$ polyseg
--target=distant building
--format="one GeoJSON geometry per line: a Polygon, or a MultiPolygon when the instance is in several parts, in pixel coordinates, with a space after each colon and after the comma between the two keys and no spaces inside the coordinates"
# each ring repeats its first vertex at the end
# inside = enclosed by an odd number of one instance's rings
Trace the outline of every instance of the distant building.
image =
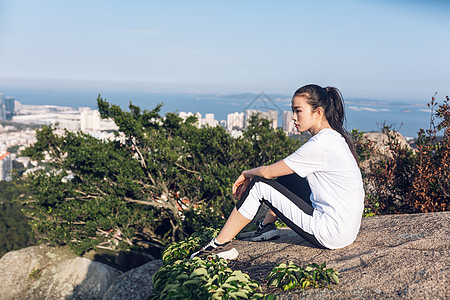
{"type": "Polygon", "coordinates": [[[15,114],[15,98],[13,97],[5,97],[3,100],[4,105],[5,117],[6,120],[12,120],[12,118],[15,114]]]}
{"type": "Polygon", "coordinates": [[[269,110],[263,111],[252,109],[247,109],[245,112],[245,124],[246,128],[249,125],[251,117],[254,115],[259,114],[259,117],[267,119],[272,122],[272,128],[276,129],[278,126],[278,112],[275,110],[269,110]]]}
{"type": "Polygon", "coordinates": [[[100,129],[100,114],[98,110],[92,110],[89,108],[82,108],[81,110],[80,129],[83,131],[87,130],[90,131],[95,131],[100,129]]]}
{"type": "Polygon", "coordinates": [[[180,117],[184,120],[191,116],[195,116],[197,119],[196,125],[198,129],[199,128],[202,126],[202,116],[198,111],[195,115],[191,112],[189,112],[187,113],[182,111],[177,115],[180,117]]]}
{"type": "Polygon", "coordinates": [[[283,114],[283,129],[285,132],[290,133],[295,132],[295,127],[293,119],[293,112],[291,111],[284,111],[283,114]]]}
{"type": "Polygon", "coordinates": [[[237,112],[230,114],[227,115],[227,129],[229,130],[238,129],[242,129],[244,126],[244,113],[240,113],[237,112]]]}
{"type": "Polygon", "coordinates": [[[205,114],[205,125],[207,125],[211,127],[215,127],[218,126],[219,123],[216,119],[215,121],[214,114],[212,113],[209,113],[205,114]]]}
{"type": "Polygon", "coordinates": [[[197,118],[197,124],[196,122],[197,128],[200,128],[202,125],[202,116],[198,111],[195,115],[197,118]]]}
{"type": "Polygon", "coordinates": [[[6,110],[5,106],[3,102],[3,95],[4,94],[0,93],[0,121],[2,121],[6,120],[6,110]]]}
{"type": "Polygon", "coordinates": [[[1,153],[0,154],[0,181],[10,180],[11,176],[10,171],[11,173],[12,167],[12,161],[11,154],[8,152],[3,152],[1,153]]]}
{"type": "Polygon", "coordinates": [[[185,120],[189,117],[194,115],[190,112],[187,113],[183,111],[179,113],[178,116],[184,120],[185,120]]]}
{"type": "Polygon", "coordinates": [[[262,111],[254,109],[248,109],[246,110],[245,111],[245,119],[244,117],[245,123],[245,127],[248,127],[250,123],[250,120],[252,116],[258,114],[260,115],[262,112],[262,111]]]}

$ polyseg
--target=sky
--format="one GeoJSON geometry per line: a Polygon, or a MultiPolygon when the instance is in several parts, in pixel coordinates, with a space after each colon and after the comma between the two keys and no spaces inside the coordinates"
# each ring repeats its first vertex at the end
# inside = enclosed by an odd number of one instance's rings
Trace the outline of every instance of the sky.
{"type": "Polygon", "coordinates": [[[450,1],[405,1],[369,0],[267,1],[100,1],[0,0],[0,87],[72,89],[109,89],[114,90],[228,93],[258,92],[291,94],[300,86],[310,83],[339,87],[345,97],[421,102],[428,101],[437,91],[440,96],[450,95],[450,1]]]}

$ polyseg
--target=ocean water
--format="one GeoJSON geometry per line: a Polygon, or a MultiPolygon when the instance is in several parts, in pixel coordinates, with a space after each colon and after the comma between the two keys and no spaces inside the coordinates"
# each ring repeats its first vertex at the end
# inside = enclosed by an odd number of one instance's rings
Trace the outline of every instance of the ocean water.
{"type": "MultiPolygon", "coordinates": [[[[1,88],[0,92],[5,97],[11,96],[23,104],[44,105],[54,105],[76,107],[87,107],[96,108],[96,101],[99,94],[110,103],[118,105],[124,109],[128,107],[130,101],[144,109],[152,109],[159,103],[164,103],[161,113],[174,112],[200,112],[203,116],[207,113],[215,113],[215,120],[226,120],[228,113],[242,112],[246,109],[275,109],[279,111],[279,127],[282,123],[282,111],[290,110],[290,95],[260,95],[248,93],[244,94],[215,94],[193,93],[147,92],[127,92],[107,91],[103,92],[80,90],[13,89],[1,88]]],[[[379,131],[383,123],[390,125],[405,136],[416,137],[419,128],[428,129],[430,125],[430,110],[427,106],[427,99],[423,103],[411,102],[413,103],[360,99],[346,99],[347,130],[358,129],[364,131],[379,131]]]]}

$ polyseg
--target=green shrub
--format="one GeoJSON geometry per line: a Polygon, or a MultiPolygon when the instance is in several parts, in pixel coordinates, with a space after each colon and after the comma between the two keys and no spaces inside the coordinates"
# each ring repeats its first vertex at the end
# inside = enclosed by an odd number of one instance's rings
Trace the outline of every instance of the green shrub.
{"type": "Polygon", "coordinates": [[[285,291],[290,289],[299,288],[307,289],[308,288],[330,288],[330,284],[339,284],[338,272],[330,268],[326,269],[326,262],[319,265],[315,263],[311,263],[305,267],[300,267],[290,261],[288,264],[282,263],[273,268],[268,277],[268,284],[278,287],[282,287],[285,291]]]}
{"type": "Polygon", "coordinates": [[[153,294],[149,299],[253,299],[274,299],[274,297],[266,297],[260,292],[261,290],[259,283],[250,279],[248,275],[238,270],[234,271],[229,267],[226,260],[214,256],[210,256],[205,259],[198,258],[179,260],[172,264],[163,266],[153,277],[153,294]]]}
{"type": "Polygon", "coordinates": [[[21,194],[23,194],[25,198],[26,189],[21,181],[14,181],[8,182],[4,181],[0,181],[0,257],[10,251],[17,250],[25,247],[34,245],[36,241],[32,238],[31,229],[28,223],[29,219],[25,217],[21,210],[22,206],[15,199],[21,194]]]}
{"type": "Polygon", "coordinates": [[[186,239],[181,241],[170,244],[163,252],[162,257],[164,264],[172,264],[178,260],[182,260],[186,258],[189,258],[191,254],[198,250],[212,238],[217,236],[219,232],[219,229],[214,229],[209,227],[205,227],[196,232],[186,239]]]}

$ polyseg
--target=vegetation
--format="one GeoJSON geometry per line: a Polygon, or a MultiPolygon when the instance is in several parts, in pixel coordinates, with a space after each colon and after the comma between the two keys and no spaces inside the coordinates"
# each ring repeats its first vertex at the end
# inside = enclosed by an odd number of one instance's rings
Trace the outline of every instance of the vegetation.
{"type": "Polygon", "coordinates": [[[56,135],[52,126],[37,131],[37,142],[21,153],[39,162],[47,157],[46,168],[26,178],[27,187],[34,195],[32,199],[25,199],[27,216],[32,219],[31,224],[37,238],[54,245],[67,243],[79,254],[96,246],[123,250],[148,245],[163,245],[180,240],[204,225],[216,227],[222,224],[235,205],[230,190],[233,182],[242,170],[274,162],[286,156],[300,146],[300,142],[288,138],[283,131],[271,129],[269,121],[254,116],[242,138],[234,139],[221,127],[196,128],[196,117],[191,117],[184,121],[174,113],[167,113],[164,119],[159,113],[161,104],[149,112],[131,104],[127,112],[98,97],[98,105],[102,118],[112,118],[119,128],[115,140],[100,140],[83,133],[66,132],[61,136],[56,135]]]}
{"type": "Polygon", "coordinates": [[[238,270],[233,271],[228,265],[227,260],[213,256],[211,256],[206,259],[198,258],[179,260],[170,265],[165,265],[154,275],[153,280],[154,293],[149,299],[166,299],[170,298],[177,299],[236,299],[240,298],[251,299],[263,299],[264,295],[260,293],[261,289],[259,283],[250,279],[248,275],[238,270]]]}
{"type": "MultiPolygon", "coordinates": [[[[434,96],[428,105],[432,110],[430,125],[430,129],[426,130],[421,129],[418,133],[418,138],[416,142],[417,150],[412,149],[402,146],[394,132],[389,127],[385,127],[383,131],[388,137],[388,153],[379,159],[371,161],[368,168],[362,171],[365,177],[366,194],[366,209],[375,214],[408,213],[433,212],[449,210],[450,206],[450,105],[448,96],[440,106],[434,96]],[[437,138],[438,132],[443,134],[442,138],[437,138]]],[[[361,142],[360,149],[364,149],[363,153],[373,153],[373,145],[368,142],[361,142]]]]}
{"type": "MultiPolygon", "coordinates": [[[[203,227],[201,231],[182,241],[173,243],[167,247],[162,256],[164,265],[155,275],[153,279],[154,289],[154,296],[150,299],[165,299],[169,298],[182,299],[235,299],[239,298],[252,299],[274,299],[274,296],[261,294],[261,287],[259,283],[253,280],[247,275],[238,270],[234,271],[229,267],[226,260],[211,256],[200,258],[189,259],[190,255],[201,248],[212,236],[217,236],[218,230],[203,227]]],[[[331,268],[327,269],[325,262],[320,265],[314,263],[302,268],[291,262],[287,264],[280,264],[274,267],[268,277],[268,285],[281,287],[285,290],[297,288],[330,288],[331,284],[339,284],[338,272],[331,268]]]]}
{"type": "Polygon", "coordinates": [[[14,199],[21,193],[23,193],[24,188],[22,182],[12,182],[0,181],[0,257],[10,251],[20,249],[34,244],[34,241],[31,236],[31,229],[26,218],[21,211],[21,207],[14,199]]]}
{"type": "Polygon", "coordinates": [[[189,259],[190,255],[196,251],[212,237],[217,235],[218,230],[207,227],[195,233],[190,237],[182,241],[173,243],[167,247],[162,256],[164,265],[153,277],[154,295],[149,299],[165,299],[169,298],[180,299],[236,299],[240,298],[253,299],[273,299],[264,297],[260,292],[261,288],[259,283],[250,279],[250,277],[238,270],[234,271],[230,268],[226,260],[213,256],[199,258],[189,259]]]}
{"type": "Polygon", "coordinates": [[[288,264],[282,263],[273,268],[268,277],[269,284],[278,287],[283,287],[283,291],[296,288],[301,288],[305,289],[310,288],[330,288],[330,284],[339,284],[338,272],[331,268],[326,269],[326,262],[319,265],[315,263],[311,263],[304,267],[300,267],[290,261],[288,264]]]}
{"type": "Polygon", "coordinates": [[[199,231],[195,232],[189,237],[181,241],[172,243],[163,251],[162,258],[165,264],[172,264],[179,260],[182,260],[190,257],[191,254],[200,249],[200,247],[208,242],[212,238],[217,236],[219,231],[218,229],[214,229],[210,227],[202,227],[199,231]]]}

